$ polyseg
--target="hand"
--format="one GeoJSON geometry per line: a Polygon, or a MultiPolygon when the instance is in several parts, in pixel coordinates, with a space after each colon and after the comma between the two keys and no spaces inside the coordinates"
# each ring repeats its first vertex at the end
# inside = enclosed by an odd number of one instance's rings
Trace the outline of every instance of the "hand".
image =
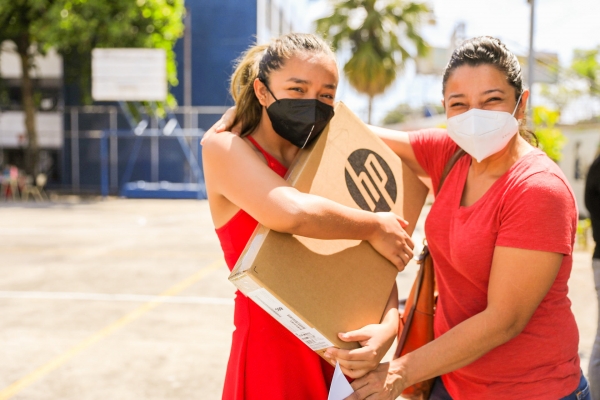
{"type": "Polygon", "coordinates": [[[368,325],[358,330],[339,334],[340,339],[347,342],[358,341],[363,347],[351,350],[346,350],[335,348],[330,348],[325,352],[325,356],[334,362],[338,361],[342,371],[345,375],[354,379],[359,378],[378,367],[379,363],[391,346],[397,334],[397,320],[393,320],[394,322],[390,323],[374,324],[368,325]]]}
{"type": "Polygon", "coordinates": [[[396,215],[390,212],[380,212],[375,214],[378,218],[380,223],[380,227],[369,241],[373,248],[395,265],[399,271],[403,271],[407,264],[413,257],[413,252],[414,244],[409,235],[402,229],[408,226],[408,222],[396,215]]]}
{"type": "Polygon", "coordinates": [[[228,130],[235,134],[240,135],[241,131],[241,125],[231,126],[235,118],[235,106],[229,108],[221,117],[209,130],[205,132],[201,140],[201,144],[205,143],[204,142],[210,135],[223,132],[228,130]]]}
{"type": "Polygon", "coordinates": [[[402,374],[401,369],[389,363],[382,363],[373,371],[363,377],[353,381],[351,385],[355,392],[344,400],[360,400],[368,398],[370,400],[393,400],[397,398],[407,386],[402,374]]]}

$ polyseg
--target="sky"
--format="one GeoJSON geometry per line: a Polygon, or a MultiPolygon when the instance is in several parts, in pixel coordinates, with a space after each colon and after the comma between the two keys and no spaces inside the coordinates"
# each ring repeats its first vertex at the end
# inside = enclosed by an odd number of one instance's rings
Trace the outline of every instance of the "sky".
{"type": "MultiPolygon", "coordinates": [[[[431,0],[427,2],[433,10],[436,21],[435,25],[423,25],[422,34],[431,45],[437,47],[448,47],[454,27],[463,21],[467,38],[484,35],[499,37],[515,54],[527,55],[529,46],[530,8],[527,0],[431,0]]],[[[569,67],[574,49],[590,49],[600,45],[600,0],[535,0],[534,50],[557,53],[561,66],[569,67]]],[[[424,102],[439,102],[441,98],[441,76],[429,76],[417,77],[413,63],[408,63],[393,86],[382,95],[375,98],[373,122],[379,122],[386,113],[400,103],[408,103],[416,106],[424,102]]],[[[346,82],[341,82],[337,98],[345,103],[362,118],[366,120],[367,96],[360,95],[346,82]]],[[[328,14],[328,0],[317,0],[312,2],[311,17],[315,19],[328,14]]],[[[537,84],[533,89],[533,105],[545,101],[535,95],[537,84]]],[[[572,114],[570,120],[577,119],[572,114]]],[[[339,61],[345,62],[342,55],[339,61]]]]}

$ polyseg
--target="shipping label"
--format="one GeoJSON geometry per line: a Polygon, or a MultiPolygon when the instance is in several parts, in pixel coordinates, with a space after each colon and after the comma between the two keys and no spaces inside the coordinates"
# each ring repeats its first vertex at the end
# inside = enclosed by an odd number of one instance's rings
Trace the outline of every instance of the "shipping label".
{"type": "Polygon", "coordinates": [[[260,288],[249,293],[248,296],[250,298],[285,327],[301,340],[314,351],[325,349],[334,345],[315,329],[310,327],[300,318],[264,288],[260,288]]]}

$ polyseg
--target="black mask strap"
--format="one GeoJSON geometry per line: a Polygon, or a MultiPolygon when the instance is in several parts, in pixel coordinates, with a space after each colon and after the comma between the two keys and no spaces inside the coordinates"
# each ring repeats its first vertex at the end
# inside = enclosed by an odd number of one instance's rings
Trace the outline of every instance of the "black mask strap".
{"type": "Polygon", "coordinates": [[[270,89],[265,80],[263,79],[265,78],[258,77],[259,81],[264,84],[264,85],[275,100],[275,101],[279,101],[278,100],[270,89]]]}

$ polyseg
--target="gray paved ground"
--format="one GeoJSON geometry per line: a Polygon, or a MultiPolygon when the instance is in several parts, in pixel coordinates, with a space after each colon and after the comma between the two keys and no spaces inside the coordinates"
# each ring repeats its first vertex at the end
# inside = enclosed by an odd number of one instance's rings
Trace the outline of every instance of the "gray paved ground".
{"type": "MultiPolygon", "coordinates": [[[[0,399],[219,399],[231,337],[234,288],[227,281],[228,272],[222,260],[220,248],[213,230],[206,201],[118,200],[69,202],[64,200],[57,204],[0,205],[0,399]]],[[[571,281],[571,298],[581,333],[581,352],[586,370],[596,324],[596,307],[589,253],[578,252],[571,281]]],[[[398,279],[401,290],[408,290],[416,268],[412,265],[398,279]]]]}

